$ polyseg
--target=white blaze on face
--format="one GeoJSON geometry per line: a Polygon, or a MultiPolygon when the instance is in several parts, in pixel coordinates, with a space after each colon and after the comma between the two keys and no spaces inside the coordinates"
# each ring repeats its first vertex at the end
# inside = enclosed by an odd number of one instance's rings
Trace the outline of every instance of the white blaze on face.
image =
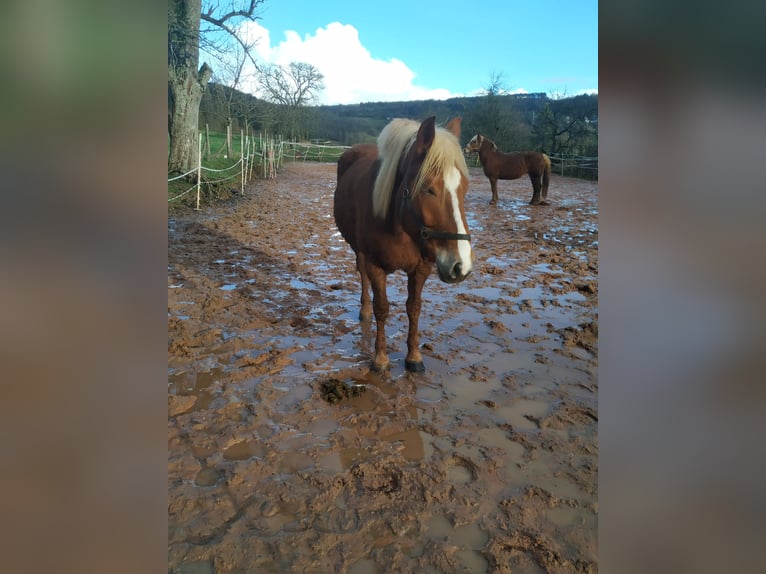
{"type": "MultiPolygon", "coordinates": [[[[448,193],[452,207],[453,215],[457,229],[457,233],[462,234],[467,234],[461,215],[458,195],[458,191],[461,181],[461,174],[457,167],[453,166],[444,172],[444,181],[445,191],[448,193]]],[[[463,274],[468,274],[472,269],[471,245],[469,240],[457,240],[458,252],[461,264],[463,274]]]]}

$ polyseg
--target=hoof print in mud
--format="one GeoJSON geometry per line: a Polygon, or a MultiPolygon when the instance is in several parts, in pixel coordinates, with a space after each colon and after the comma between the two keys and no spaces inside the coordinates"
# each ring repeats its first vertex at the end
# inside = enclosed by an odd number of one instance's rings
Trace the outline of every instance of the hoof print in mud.
{"type": "Polygon", "coordinates": [[[349,398],[361,395],[367,389],[364,385],[352,383],[347,383],[338,379],[333,378],[320,383],[320,389],[321,395],[324,400],[328,402],[333,403],[349,398]]]}
{"type": "Polygon", "coordinates": [[[359,489],[363,491],[381,493],[389,495],[401,490],[403,477],[402,470],[394,465],[377,463],[363,463],[354,465],[351,469],[351,475],[357,479],[359,489]]]}

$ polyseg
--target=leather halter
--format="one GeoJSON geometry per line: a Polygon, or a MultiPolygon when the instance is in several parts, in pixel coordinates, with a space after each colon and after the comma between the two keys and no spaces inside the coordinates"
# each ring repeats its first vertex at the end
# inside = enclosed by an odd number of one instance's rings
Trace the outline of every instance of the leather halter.
{"type": "Polygon", "coordinates": [[[400,202],[400,219],[405,206],[414,218],[419,229],[419,235],[422,242],[429,239],[458,240],[465,240],[470,241],[470,234],[466,234],[456,233],[434,230],[424,225],[422,218],[418,212],[416,212],[412,205],[410,191],[407,186],[402,193],[402,198],[400,202]]]}

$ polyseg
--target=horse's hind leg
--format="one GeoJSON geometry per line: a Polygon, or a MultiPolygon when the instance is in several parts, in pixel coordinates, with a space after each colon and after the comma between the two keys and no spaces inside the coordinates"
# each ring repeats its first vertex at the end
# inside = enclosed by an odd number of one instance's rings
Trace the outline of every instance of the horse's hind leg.
{"type": "Polygon", "coordinates": [[[541,204],[542,179],[540,175],[534,175],[530,172],[529,176],[532,183],[533,189],[533,195],[531,200],[529,203],[532,205],[537,205],[541,204]]]}
{"type": "Polygon", "coordinates": [[[373,292],[373,308],[376,324],[375,356],[372,366],[373,370],[380,371],[387,369],[390,365],[386,350],[386,341],[385,326],[389,312],[389,304],[386,291],[386,275],[384,270],[368,262],[365,265],[367,272],[367,276],[373,292]]]}
{"type": "Polygon", "coordinates": [[[359,319],[364,322],[370,322],[373,314],[372,305],[369,293],[370,289],[370,282],[366,272],[364,255],[361,253],[356,253],[356,259],[357,269],[361,278],[361,307],[359,315],[359,319]]]}

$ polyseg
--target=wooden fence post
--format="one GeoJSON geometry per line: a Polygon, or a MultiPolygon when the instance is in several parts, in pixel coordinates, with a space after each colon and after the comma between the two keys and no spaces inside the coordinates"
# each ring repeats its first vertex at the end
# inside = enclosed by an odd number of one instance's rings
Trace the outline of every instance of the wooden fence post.
{"type": "Polygon", "coordinates": [[[198,147],[199,151],[198,155],[197,178],[196,206],[196,210],[200,210],[200,195],[201,173],[201,155],[202,147],[201,136],[198,142],[198,147]]]}
{"type": "Polygon", "coordinates": [[[249,150],[248,150],[251,155],[251,159],[249,163],[250,172],[249,173],[248,180],[252,180],[253,175],[252,174],[253,168],[255,161],[255,139],[253,138],[250,143],[251,143],[249,150]],[[252,147],[252,152],[251,150],[252,147]]]}

